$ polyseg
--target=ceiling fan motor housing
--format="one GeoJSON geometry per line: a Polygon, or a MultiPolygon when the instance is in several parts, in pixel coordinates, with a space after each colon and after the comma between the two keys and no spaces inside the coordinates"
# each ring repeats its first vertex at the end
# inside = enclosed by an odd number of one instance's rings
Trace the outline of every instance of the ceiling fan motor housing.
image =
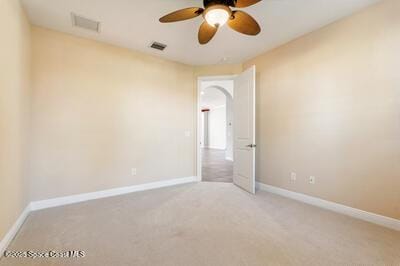
{"type": "Polygon", "coordinates": [[[222,5],[231,6],[235,6],[235,4],[236,0],[204,0],[203,3],[206,8],[212,5],[222,5]]]}

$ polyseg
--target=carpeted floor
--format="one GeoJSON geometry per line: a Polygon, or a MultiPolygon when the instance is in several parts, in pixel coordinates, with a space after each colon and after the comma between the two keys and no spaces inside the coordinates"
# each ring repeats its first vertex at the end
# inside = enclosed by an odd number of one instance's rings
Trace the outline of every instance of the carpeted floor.
{"type": "Polygon", "coordinates": [[[16,251],[50,251],[84,250],[85,258],[45,258],[29,259],[1,258],[0,265],[105,265],[109,266],[130,265],[169,265],[173,266],[206,265],[307,265],[400,265],[400,233],[358,220],[261,191],[254,196],[243,191],[232,184],[203,182],[136,193],[38,211],[31,214],[8,249],[16,251]]]}

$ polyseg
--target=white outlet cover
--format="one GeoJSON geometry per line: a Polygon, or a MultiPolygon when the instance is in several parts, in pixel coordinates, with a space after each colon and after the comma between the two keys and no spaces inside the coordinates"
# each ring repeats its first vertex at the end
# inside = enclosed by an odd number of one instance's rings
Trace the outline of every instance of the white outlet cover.
{"type": "Polygon", "coordinates": [[[291,175],[291,179],[292,181],[296,181],[297,177],[296,173],[292,172],[291,175]]]}
{"type": "Polygon", "coordinates": [[[186,131],[184,132],[185,136],[186,137],[190,137],[191,133],[190,131],[186,131]]]}

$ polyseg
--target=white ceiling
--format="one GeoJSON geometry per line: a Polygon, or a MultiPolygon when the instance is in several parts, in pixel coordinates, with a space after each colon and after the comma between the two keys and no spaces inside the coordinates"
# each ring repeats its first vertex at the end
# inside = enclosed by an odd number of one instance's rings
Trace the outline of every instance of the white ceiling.
{"type": "Polygon", "coordinates": [[[176,23],[162,24],[157,21],[161,16],[178,9],[194,6],[202,6],[202,0],[21,0],[32,23],[44,27],[141,51],[147,53],[161,56],[168,59],[192,65],[239,63],[321,27],[357,11],[380,0],[265,0],[244,10],[256,18],[262,28],[262,32],[256,37],[245,36],[224,26],[209,44],[202,46],[198,44],[197,37],[198,28],[202,21],[202,17],[176,23]],[[81,29],[72,26],[70,12],[101,22],[101,33],[94,33],[81,29]],[[149,45],[153,40],[167,44],[168,48],[163,52],[150,49],[149,45]]]}

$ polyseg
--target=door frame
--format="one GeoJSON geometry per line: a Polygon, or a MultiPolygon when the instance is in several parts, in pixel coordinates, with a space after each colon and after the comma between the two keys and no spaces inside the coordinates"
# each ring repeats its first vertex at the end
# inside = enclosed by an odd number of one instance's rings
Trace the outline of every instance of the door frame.
{"type": "Polygon", "coordinates": [[[200,141],[201,131],[200,133],[201,127],[201,83],[204,81],[230,80],[234,80],[237,75],[218,75],[214,76],[199,76],[197,79],[197,92],[196,125],[197,125],[196,132],[196,169],[197,181],[201,182],[202,180],[202,168],[201,147],[200,141]]]}

